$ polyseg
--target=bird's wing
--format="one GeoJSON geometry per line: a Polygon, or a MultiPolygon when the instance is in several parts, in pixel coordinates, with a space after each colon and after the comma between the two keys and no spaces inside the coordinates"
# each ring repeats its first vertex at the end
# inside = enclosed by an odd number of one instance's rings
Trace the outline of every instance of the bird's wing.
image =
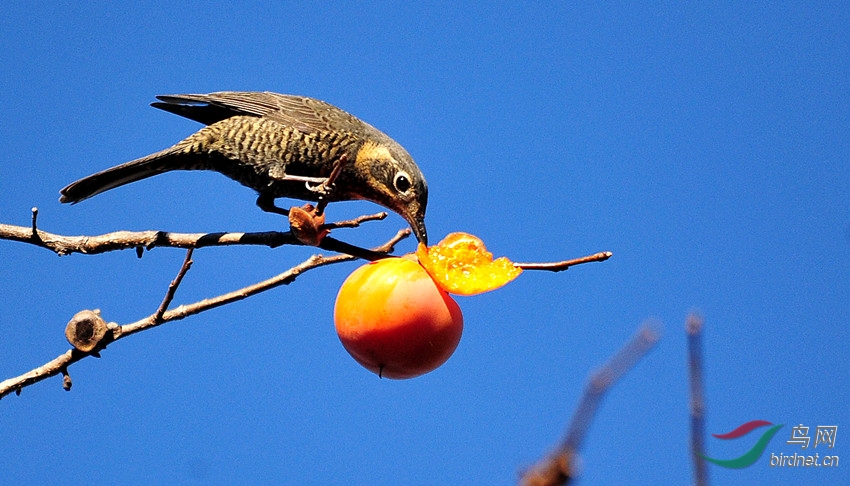
{"type": "Polygon", "coordinates": [[[267,92],[217,92],[208,94],[161,95],[156,97],[161,101],[151,104],[155,107],[209,125],[233,116],[254,116],[272,119],[296,128],[307,133],[332,130],[349,132],[360,135],[365,128],[363,122],[343,110],[322,101],[305,97],[267,92]]]}

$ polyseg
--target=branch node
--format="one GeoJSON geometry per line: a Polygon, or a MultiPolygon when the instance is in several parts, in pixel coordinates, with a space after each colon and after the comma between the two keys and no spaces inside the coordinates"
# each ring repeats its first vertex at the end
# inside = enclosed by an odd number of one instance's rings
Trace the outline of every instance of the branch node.
{"type": "Polygon", "coordinates": [[[105,346],[103,342],[108,332],[108,327],[104,320],[101,318],[99,310],[83,310],[74,315],[67,325],[65,331],[66,338],[73,347],[81,352],[96,355],[98,348],[105,346]]]}
{"type": "Polygon", "coordinates": [[[155,232],[155,234],[152,239],[145,244],[145,249],[149,251],[156,247],[161,246],[168,246],[169,233],[165,231],[159,230],[155,232]]]}
{"type": "Polygon", "coordinates": [[[63,376],[63,383],[62,385],[64,390],[69,391],[70,391],[73,383],[71,378],[67,370],[67,368],[62,368],[61,373],[63,376]]]}
{"type": "Polygon", "coordinates": [[[110,322],[108,323],[107,324],[107,329],[113,333],[113,335],[120,333],[121,327],[121,326],[114,322],[110,322]]]}
{"type": "Polygon", "coordinates": [[[39,211],[37,207],[33,207],[31,210],[32,214],[31,223],[32,239],[36,241],[42,241],[38,234],[37,223],[38,211],[39,211]]]}

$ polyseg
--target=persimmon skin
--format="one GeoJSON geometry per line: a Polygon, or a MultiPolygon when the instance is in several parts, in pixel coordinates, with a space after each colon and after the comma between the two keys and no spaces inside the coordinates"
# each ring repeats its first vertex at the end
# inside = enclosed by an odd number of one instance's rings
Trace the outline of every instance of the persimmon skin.
{"type": "Polygon", "coordinates": [[[366,264],[357,269],[345,280],[338,294],[334,311],[336,331],[345,349],[361,365],[382,377],[397,379],[413,378],[432,371],[444,363],[454,352],[460,340],[463,327],[463,318],[459,306],[445,291],[441,290],[421,266],[410,259],[393,257],[366,264]]]}

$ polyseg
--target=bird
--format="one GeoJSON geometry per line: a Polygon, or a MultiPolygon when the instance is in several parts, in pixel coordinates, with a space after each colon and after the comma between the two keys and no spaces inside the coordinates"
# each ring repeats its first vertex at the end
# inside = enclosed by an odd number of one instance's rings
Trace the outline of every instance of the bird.
{"type": "Polygon", "coordinates": [[[275,205],[275,198],[289,198],[310,201],[368,200],[396,212],[407,221],[418,241],[427,245],[427,233],[424,219],[427,205],[428,187],[423,173],[408,152],[388,135],[336,106],[314,98],[268,92],[221,91],[207,94],[158,95],[151,106],[202,123],[204,127],[171,147],[152,154],[96,173],[76,181],[60,190],[60,202],[73,204],[117,187],[173,170],[211,170],[222,174],[258,192],[256,205],[268,212],[287,214],[287,210],[275,205]],[[336,166],[339,173],[331,185],[325,184],[336,166]]]}

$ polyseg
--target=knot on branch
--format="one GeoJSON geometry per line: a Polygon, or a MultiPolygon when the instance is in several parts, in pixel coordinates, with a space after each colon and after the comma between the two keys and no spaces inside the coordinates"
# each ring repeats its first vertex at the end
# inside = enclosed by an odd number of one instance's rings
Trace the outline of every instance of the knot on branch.
{"type": "Polygon", "coordinates": [[[105,339],[109,333],[110,329],[109,325],[101,318],[99,310],[83,310],[74,315],[67,325],[65,331],[66,340],[76,349],[85,353],[93,353],[106,346],[105,339]]]}

